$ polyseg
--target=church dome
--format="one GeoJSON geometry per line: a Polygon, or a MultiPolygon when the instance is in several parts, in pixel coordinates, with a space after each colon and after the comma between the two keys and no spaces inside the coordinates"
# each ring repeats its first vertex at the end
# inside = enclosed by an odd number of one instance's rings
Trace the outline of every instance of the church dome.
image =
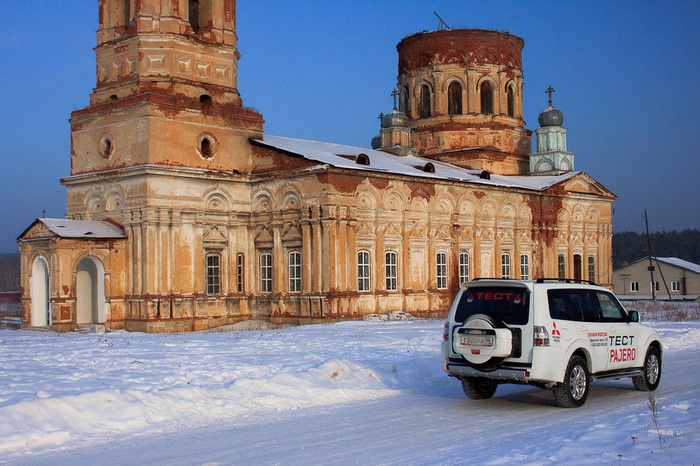
{"type": "Polygon", "coordinates": [[[395,109],[392,112],[384,116],[381,124],[382,128],[406,127],[408,124],[408,117],[403,113],[395,109]]]}
{"type": "Polygon", "coordinates": [[[382,144],[382,139],[381,134],[377,134],[371,141],[371,146],[373,150],[377,150],[381,148],[382,144]]]}
{"type": "Polygon", "coordinates": [[[541,127],[552,126],[562,126],[563,122],[563,115],[561,111],[550,105],[538,116],[538,121],[541,127]]]}

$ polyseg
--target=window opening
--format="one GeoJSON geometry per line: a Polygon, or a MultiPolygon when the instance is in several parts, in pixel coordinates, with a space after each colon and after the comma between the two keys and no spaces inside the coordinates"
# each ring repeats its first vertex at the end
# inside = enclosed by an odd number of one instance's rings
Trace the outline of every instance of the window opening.
{"type": "Polygon", "coordinates": [[[189,21],[192,28],[195,33],[199,33],[199,0],[189,0],[189,21]]]}
{"type": "Polygon", "coordinates": [[[521,279],[524,280],[528,280],[530,279],[529,260],[529,256],[525,254],[524,254],[522,255],[521,256],[521,279]]]}
{"type": "Polygon", "coordinates": [[[490,81],[485,80],[481,85],[481,114],[493,114],[493,87],[490,81]]]}
{"type": "Polygon", "coordinates": [[[577,254],[575,255],[574,256],[574,280],[579,281],[583,280],[582,279],[582,259],[581,255],[577,254]]]}
{"type": "Polygon", "coordinates": [[[639,282],[630,282],[630,291],[633,292],[638,292],[639,290],[639,282]]]}
{"type": "Polygon", "coordinates": [[[558,278],[563,279],[567,278],[566,277],[565,256],[561,253],[558,257],[558,278]]]}
{"type": "Polygon", "coordinates": [[[370,291],[370,255],[368,251],[358,251],[358,291],[370,291]]]}
{"type": "Polygon", "coordinates": [[[206,158],[210,158],[212,156],[213,152],[212,146],[212,142],[208,137],[207,139],[206,137],[202,139],[200,149],[202,156],[206,158]]]}
{"type": "Polygon", "coordinates": [[[302,276],[301,253],[297,251],[289,252],[289,292],[294,293],[298,293],[302,291],[302,276]]]}
{"type": "Polygon", "coordinates": [[[447,289],[447,257],[446,253],[437,253],[437,289],[447,289]]]}
{"type": "Polygon", "coordinates": [[[420,110],[420,118],[426,118],[431,116],[430,90],[428,86],[421,86],[420,110]]]}
{"type": "Polygon", "coordinates": [[[589,254],[588,259],[588,280],[595,282],[596,281],[595,266],[595,256],[589,254]]]}
{"type": "Polygon", "coordinates": [[[401,111],[405,114],[410,118],[411,117],[410,104],[409,96],[409,92],[407,88],[402,88],[401,95],[402,95],[401,100],[401,104],[402,106],[401,111]]]}
{"type": "Polygon", "coordinates": [[[221,293],[221,260],[219,254],[211,253],[206,255],[206,271],[207,293],[209,295],[217,295],[221,293]]]}
{"type": "Polygon", "coordinates": [[[460,285],[464,283],[469,281],[469,253],[460,253],[459,258],[460,285]]]}
{"type": "Polygon", "coordinates": [[[397,254],[394,252],[388,252],[385,254],[385,258],[386,290],[389,291],[396,291],[398,287],[397,284],[397,254]]]}
{"type": "Polygon", "coordinates": [[[513,86],[508,86],[507,89],[507,113],[509,117],[514,117],[514,93],[513,86]]]}
{"type": "Polygon", "coordinates": [[[680,292],[681,290],[680,281],[672,281],[672,291],[676,292],[680,292]]]}
{"type": "Polygon", "coordinates": [[[272,276],[273,270],[272,254],[266,253],[260,255],[260,291],[263,293],[271,293],[273,290],[273,280],[272,276]]]}
{"type": "Polygon", "coordinates": [[[244,290],[244,267],[245,263],[244,259],[244,255],[239,253],[237,256],[237,291],[242,294],[244,290]]]}
{"type": "Polygon", "coordinates": [[[503,253],[502,256],[502,265],[501,278],[510,278],[510,272],[511,262],[510,260],[511,258],[509,253],[503,253]]]}
{"type": "Polygon", "coordinates": [[[448,88],[448,115],[457,115],[463,113],[462,104],[462,89],[461,85],[457,82],[452,82],[448,88]]]}
{"type": "Polygon", "coordinates": [[[355,162],[360,165],[370,165],[370,160],[368,155],[364,154],[358,154],[356,158],[355,162]]]}

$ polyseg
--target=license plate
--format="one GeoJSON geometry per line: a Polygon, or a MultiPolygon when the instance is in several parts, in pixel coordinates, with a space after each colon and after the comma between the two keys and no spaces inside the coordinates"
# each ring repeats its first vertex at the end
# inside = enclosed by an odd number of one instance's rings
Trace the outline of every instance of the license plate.
{"type": "Polygon", "coordinates": [[[494,342],[494,336],[466,335],[462,335],[460,341],[461,344],[465,346],[470,346],[489,347],[493,346],[494,342]]]}

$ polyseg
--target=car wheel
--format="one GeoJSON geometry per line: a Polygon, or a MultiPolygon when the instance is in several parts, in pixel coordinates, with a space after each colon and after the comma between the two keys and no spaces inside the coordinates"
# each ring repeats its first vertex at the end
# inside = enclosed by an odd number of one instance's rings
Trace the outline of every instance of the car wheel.
{"type": "Polygon", "coordinates": [[[462,387],[465,394],[472,399],[479,400],[491,398],[494,394],[497,388],[498,383],[493,380],[485,378],[474,378],[470,377],[462,380],[462,387]]]}
{"type": "Polygon", "coordinates": [[[581,356],[573,356],[570,360],[566,370],[564,382],[556,385],[553,390],[556,403],[561,407],[570,408],[580,407],[584,404],[587,398],[589,390],[590,377],[586,362],[581,356]]]}
{"type": "Polygon", "coordinates": [[[650,347],[647,352],[645,357],[643,369],[643,375],[634,377],[632,379],[635,389],[641,391],[653,391],[657,388],[660,381],[661,373],[661,361],[658,349],[654,347],[650,347]]]}

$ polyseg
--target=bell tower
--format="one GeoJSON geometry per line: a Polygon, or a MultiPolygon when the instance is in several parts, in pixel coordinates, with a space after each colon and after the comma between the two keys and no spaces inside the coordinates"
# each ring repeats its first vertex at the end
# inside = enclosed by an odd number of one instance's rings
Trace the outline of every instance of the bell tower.
{"type": "Polygon", "coordinates": [[[90,97],[90,106],[73,113],[71,118],[72,134],[71,175],[80,175],[146,165],[171,166],[244,173],[250,172],[251,160],[248,138],[262,135],[263,116],[252,110],[244,108],[237,87],[238,61],[240,57],[237,48],[235,0],[99,0],[99,27],[97,32],[96,61],[96,85],[90,97]]]}

